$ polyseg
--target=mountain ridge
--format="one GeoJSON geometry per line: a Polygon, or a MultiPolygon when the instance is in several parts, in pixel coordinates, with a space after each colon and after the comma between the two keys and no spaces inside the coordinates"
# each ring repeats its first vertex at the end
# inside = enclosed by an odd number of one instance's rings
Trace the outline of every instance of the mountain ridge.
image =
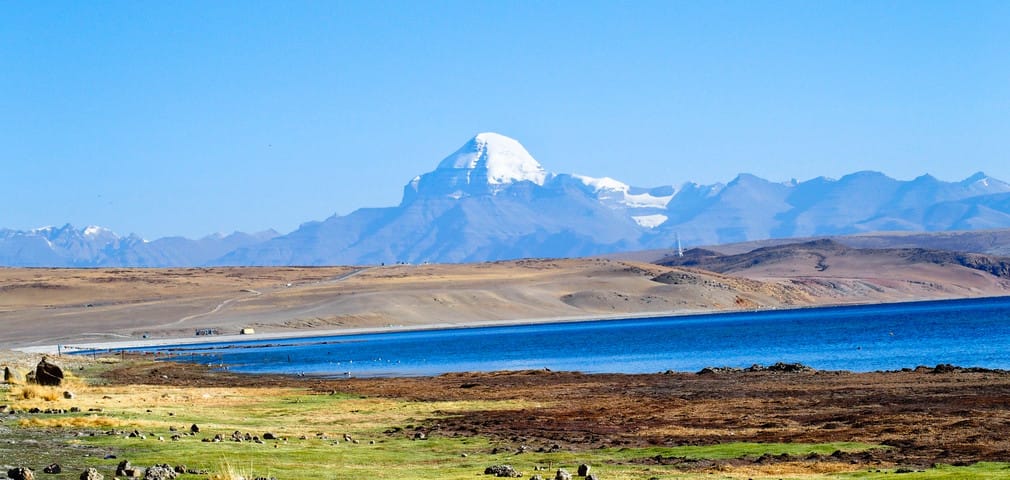
{"type": "Polygon", "coordinates": [[[614,178],[549,172],[517,140],[487,131],[476,135],[437,164],[435,169],[407,181],[398,206],[366,208],[304,224],[284,235],[271,231],[254,234],[241,233],[193,240],[171,237],[148,242],[133,234],[123,237],[96,225],[80,229],[70,226],[26,231],[0,230],[0,264],[11,266],[131,266],[150,267],[236,265],[330,265],[488,261],[530,257],[584,256],[624,251],[668,248],[679,241],[689,246],[714,245],[767,239],[856,234],[880,231],[920,232],[1010,228],[1010,184],[979,172],[957,182],[945,182],[926,174],[904,182],[875,171],[854,172],[837,179],[818,177],[805,181],[774,182],[743,172],[727,183],[704,185],[691,182],[653,187],[635,187],[614,178]]]}

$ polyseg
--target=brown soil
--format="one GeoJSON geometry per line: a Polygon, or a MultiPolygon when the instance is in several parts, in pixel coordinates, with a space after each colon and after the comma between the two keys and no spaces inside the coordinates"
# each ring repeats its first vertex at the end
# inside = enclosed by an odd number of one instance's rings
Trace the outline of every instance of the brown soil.
{"type": "MultiPolygon", "coordinates": [[[[383,379],[301,379],[277,376],[246,376],[209,371],[201,366],[161,363],[125,367],[108,374],[112,382],[204,386],[306,386],[320,392],[341,392],[424,401],[524,399],[540,405],[519,411],[477,411],[427,421],[420,427],[430,435],[491,437],[502,448],[583,450],[607,447],[705,445],[733,442],[863,442],[894,447],[865,453],[796,458],[789,455],[745,460],[757,464],[798,462],[928,466],[934,463],[955,464],[1010,460],[1010,372],[938,367],[895,372],[858,373],[840,372],[741,372],[626,375],[539,371],[447,374],[439,377],[383,379]]],[[[712,468],[711,462],[695,462],[680,458],[656,457],[640,461],[680,465],[687,470],[712,468]]]]}

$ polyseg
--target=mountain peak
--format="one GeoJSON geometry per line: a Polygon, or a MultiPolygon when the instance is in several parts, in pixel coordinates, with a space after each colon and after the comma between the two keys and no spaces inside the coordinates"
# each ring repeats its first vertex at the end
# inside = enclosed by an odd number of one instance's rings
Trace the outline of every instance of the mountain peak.
{"type": "Polygon", "coordinates": [[[523,181],[529,181],[542,186],[548,174],[517,140],[494,132],[487,132],[478,134],[439,164],[437,170],[454,170],[466,176],[463,183],[470,184],[484,180],[491,185],[500,185],[523,181]]]}

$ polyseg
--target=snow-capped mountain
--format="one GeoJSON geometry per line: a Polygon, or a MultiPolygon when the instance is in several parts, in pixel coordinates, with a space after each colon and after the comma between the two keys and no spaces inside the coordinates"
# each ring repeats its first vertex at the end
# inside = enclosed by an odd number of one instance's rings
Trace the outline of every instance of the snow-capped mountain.
{"type": "Polygon", "coordinates": [[[860,172],[835,180],[822,177],[805,182],[773,183],[745,173],[727,184],[703,185],[692,183],[646,188],[631,186],[613,178],[549,173],[517,141],[498,134],[482,132],[439,163],[435,170],[408,181],[401,203],[395,207],[361,210],[304,225],[290,234],[229,253],[217,263],[241,265],[449,262],[480,261],[531,256],[540,257],[586,255],[630,249],[670,247],[678,236],[688,246],[790,236],[871,231],[885,227],[890,230],[940,230],[974,224],[1010,227],[1010,208],[1002,210],[978,203],[978,199],[1010,191],[1010,184],[979,174],[957,183],[942,182],[927,176],[905,183],[874,172],[860,172]]]}
{"type": "Polygon", "coordinates": [[[679,238],[684,245],[704,245],[761,239],[883,231],[932,231],[1010,228],[1010,184],[979,173],[959,182],[943,182],[927,174],[910,181],[899,181],[877,172],[858,172],[836,179],[820,177],[802,182],[776,183],[743,173],[726,184],[700,185],[692,182],[648,188],[632,186],[613,178],[549,172],[518,141],[496,133],[481,133],[437,164],[436,169],[413,178],[405,185],[399,206],[361,209],[346,215],[306,223],[292,233],[237,234],[193,240],[176,237],[147,242],[134,235],[122,237],[100,227],[50,227],[28,231],[0,230],[0,264],[15,266],[153,266],[373,264],[403,262],[470,262],[513,258],[578,256],[647,248],[669,248],[679,238]]]}
{"type": "Polygon", "coordinates": [[[205,264],[235,249],[265,241],[278,235],[273,230],[254,234],[248,234],[237,232],[227,236],[213,235],[197,240],[192,240],[179,237],[168,237],[149,242],[133,234],[122,237],[103,227],[91,226],[80,229],[67,224],[61,227],[46,227],[25,231],[0,229],[0,265],[7,266],[42,267],[151,267],[196,266],[205,264]]]}

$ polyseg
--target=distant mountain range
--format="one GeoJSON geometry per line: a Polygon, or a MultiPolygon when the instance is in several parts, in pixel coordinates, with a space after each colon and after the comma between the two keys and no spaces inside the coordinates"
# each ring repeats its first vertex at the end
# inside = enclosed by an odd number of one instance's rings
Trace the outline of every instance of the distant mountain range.
{"type": "Polygon", "coordinates": [[[316,265],[484,261],[528,257],[571,257],[640,249],[671,248],[678,240],[689,246],[781,238],[852,234],[879,231],[943,231],[1010,228],[1010,184],[978,173],[960,182],[943,182],[927,174],[910,181],[898,181],[877,172],[858,172],[836,179],[820,177],[804,182],[775,183],[744,173],[726,184],[700,185],[695,183],[651,188],[633,187],[613,179],[549,173],[517,141],[493,132],[477,135],[427,173],[408,181],[399,206],[360,209],[349,214],[307,223],[285,236],[272,231],[255,234],[237,233],[194,240],[172,237],[148,242],[134,235],[122,237],[100,227],[50,227],[26,231],[0,230],[0,264],[10,266],[104,267],[109,266],[316,265]]]}

